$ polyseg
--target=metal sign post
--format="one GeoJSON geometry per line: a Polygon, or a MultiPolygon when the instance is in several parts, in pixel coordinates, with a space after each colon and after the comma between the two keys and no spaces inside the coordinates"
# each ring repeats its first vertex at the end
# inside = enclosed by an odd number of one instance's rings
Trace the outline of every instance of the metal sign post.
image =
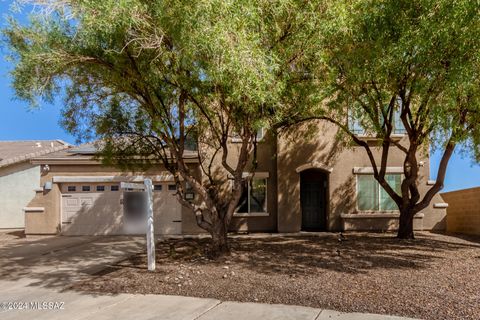
{"type": "MultiPolygon", "coordinates": [[[[154,235],[153,212],[153,188],[151,179],[145,179],[144,184],[132,183],[128,183],[122,182],[120,187],[124,190],[137,190],[145,192],[146,196],[142,201],[147,201],[146,205],[141,205],[139,208],[137,205],[134,205],[133,213],[137,212],[141,214],[145,218],[146,217],[146,231],[147,252],[148,266],[148,271],[155,271],[155,242],[154,235]],[[146,210],[146,215],[145,217],[145,208],[146,210]]],[[[134,201],[139,201],[137,197],[131,200],[134,201]]],[[[132,225],[136,228],[138,223],[132,225]]],[[[129,223],[134,223],[134,221],[129,223]]],[[[135,202],[131,203],[135,204],[135,202]]]]}
{"type": "Polygon", "coordinates": [[[147,195],[147,228],[146,235],[147,245],[148,267],[148,271],[154,271],[156,266],[155,265],[155,245],[154,236],[153,213],[153,196],[152,179],[144,179],[145,188],[147,195]]]}

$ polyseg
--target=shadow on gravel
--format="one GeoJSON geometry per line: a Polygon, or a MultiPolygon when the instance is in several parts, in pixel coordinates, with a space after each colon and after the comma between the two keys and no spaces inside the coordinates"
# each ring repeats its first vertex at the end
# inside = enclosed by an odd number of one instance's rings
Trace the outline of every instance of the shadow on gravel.
{"type": "Polygon", "coordinates": [[[203,253],[210,239],[167,240],[158,242],[156,254],[157,268],[154,273],[147,271],[145,254],[143,250],[125,260],[96,273],[95,277],[73,285],[72,290],[94,293],[115,293],[162,294],[212,298],[228,301],[236,301],[299,305],[351,312],[364,312],[397,315],[433,320],[440,319],[477,320],[480,308],[480,298],[478,294],[480,244],[455,237],[428,233],[418,233],[416,240],[398,240],[391,234],[347,233],[344,239],[340,239],[338,234],[321,233],[312,235],[282,236],[278,235],[264,236],[254,235],[230,237],[232,254],[216,260],[209,260],[203,253]]]}
{"type": "MultiPolygon", "coordinates": [[[[440,253],[446,251],[454,251],[462,248],[477,247],[475,244],[447,242],[435,237],[424,236],[414,240],[398,240],[391,235],[377,234],[347,234],[344,240],[340,240],[338,235],[290,237],[286,236],[282,237],[254,238],[244,237],[234,238],[230,240],[232,255],[216,261],[206,260],[202,263],[222,265],[227,260],[236,265],[259,272],[267,274],[275,274],[282,273],[291,275],[311,273],[314,269],[322,269],[348,273],[363,273],[376,269],[417,269],[428,268],[429,264],[441,258],[440,253]]],[[[201,256],[203,250],[208,244],[208,238],[199,240],[172,240],[157,244],[157,259],[160,264],[170,261],[183,261],[188,262],[201,256]]],[[[139,256],[132,259],[130,268],[143,261],[139,256]]]]}

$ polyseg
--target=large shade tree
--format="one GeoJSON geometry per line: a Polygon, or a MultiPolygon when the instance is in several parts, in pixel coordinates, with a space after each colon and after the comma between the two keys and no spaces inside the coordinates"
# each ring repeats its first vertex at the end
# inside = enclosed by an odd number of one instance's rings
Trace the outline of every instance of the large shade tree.
{"type": "Polygon", "coordinates": [[[478,1],[423,0],[419,1],[399,0],[354,0],[350,1],[330,1],[326,11],[321,13],[323,22],[316,35],[317,43],[316,53],[310,56],[311,62],[304,71],[307,79],[300,87],[310,87],[303,105],[290,105],[286,110],[283,124],[290,125],[297,122],[312,119],[323,119],[334,123],[356,145],[364,148],[373,168],[375,178],[396,204],[400,211],[398,238],[414,238],[413,223],[414,215],[427,207],[436,193],[442,189],[449,160],[454,150],[463,147],[478,157],[480,130],[480,8],[478,1]],[[419,158],[429,153],[429,146],[442,154],[435,182],[423,195],[419,190],[419,158]],[[386,181],[387,165],[392,153],[403,153],[403,176],[400,190],[396,190],[386,181]],[[361,139],[358,134],[359,127],[368,136],[377,138],[374,143],[361,139]],[[406,139],[398,140],[394,135],[400,127],[404,128],[406,139]]]}
{"type": "Polygon", "coordinates": [[[243,190],[244,171],[255,171],[256,131],[270,123],[281,98],[296,80],[289,74],[290,66],[302,57],[302,48],[307,42],[303,30],[307,24],[317,22],[304,16],[316,10],[315,4],[301,1],[225,1],[221,0],[185,1],[106,0],[100,1],[74,0],[44,1],[28,1],[37,5],[36,10],[27,26],[12,20],[4,31],[15,67],[12,73],[17,96],[35,105],[39,97],[51,103],[58,94],[65,98],[62,124],[82,140],[94,137],[101,140],[99,155],[105,163],[128,169],[144,168],[160,163],[172,173],[178,188],[178,200],[194,212],[198,225],[210,233],[213,239],[212,252],[218,254],[228,252],[227,231],[243,190]],[[201,173],[184,156],[187,149],[196,153],[201,173]],[[196,201],[185,201],[188,186],[198,195],[196,201]],[[233,135],[239,143],[232,145],[230,141],[233,135]]]}

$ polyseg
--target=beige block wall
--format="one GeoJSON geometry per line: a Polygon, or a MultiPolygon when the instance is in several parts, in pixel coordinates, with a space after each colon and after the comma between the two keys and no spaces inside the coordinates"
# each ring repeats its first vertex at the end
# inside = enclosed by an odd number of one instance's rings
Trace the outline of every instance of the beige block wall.
{"type": "Polygon", "coordinates": [[[473,235],[480,235],[480,187],[473,188],[443,193],[442,194],[443,199],[448,203],[446,224],[447,228],[447,232],[468,234],[473,235]]]}
{"type": "MultiPolygon", "coordinates": [[[[328,123],[319,121],[314,124],[314,131],[306,124],[293,128],[278,137],[278,156],[277,160],[278,174],[278,232],[298,232],[301,228],[300,185],[300,174],[296,172],[297,167],[310,165],[315,168],[321,168],[330,169],[328,193],[329,201],[327,222],[328,230],[335,231],[342,230],[342,221],[340,217],[342,213],[350,214],[356,212],[356,177],[353,173],[353,167],[371,167],[371,164],[363,147],[347,147],[338,139],[336,126],[328,123]]],[[[444,225],[445,209],[433,209],[433,203],[444,201],[437,195],[428,208],[422,211],[425,216],[423,223],[423,229],[443,229],[444,225]]],[[[421,160],[425,161],[425,166],[421,167],[419,189],[422,194],[430,187],[426,184],[429,178],[429,162],[428,155],[424,155],[421,160]]],[[[400,151],[393,147],[390,151],[387,167],[403,167],[404,156],[400,151]]],[[[381,155],[380,148],[373,148],[375,157],[378,163],[381,155]]]]}

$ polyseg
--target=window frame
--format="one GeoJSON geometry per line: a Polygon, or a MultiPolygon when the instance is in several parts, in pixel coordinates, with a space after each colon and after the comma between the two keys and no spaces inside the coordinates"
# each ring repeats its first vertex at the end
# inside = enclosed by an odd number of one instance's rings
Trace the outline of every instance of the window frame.
{"type": "Polygon", "coordinates": [[[117,185],[111,185],[110,187],[110,191],[113,192],[118,192],[120,189],[121,188],[117,185]],[[113,188],[115,189],[112,189],[113,188]]]}
{"type": "MultiPolygon", "coordinates": [[[[347,113],[347,117],[348,129],[355,135],[360,138],[376,138],[376,133],[367,132],[361,125],[361,119],[358,119],[351,115],[351,108],[348,108],[347,113]]],[[[401,110],[401,102],[397,102],[398,106],[395,109],[393,116],[393,124],[392,122],[393,127],[391,135],[391,138],[400,138],[406,136],[407,132],[400,118],[401,110]],[[401,124],[402,128],[397,127],[397,124],[401,124]]]]}
{"type": "Polygon", "coordinates": [[[82,185],[81,188],[81,192],[91,192],[91,188],[92,189],[90,185],[82,185]],[[88,188],[88,190],[83,190],[87,188],[88,188]]]}
{"type": "Polygon", "coordinates": [[[98,192],[105,192],[106,190],[106,189],[105,185],[96,185],[95,187],[95,191],[98,192]],[[103,190],[101,190],[98,189],[101,187],[101,189],[103,188],[103,190]]]}
{"type": "MultiPolygon", "coordinates": [[[[253,180],[265,180],[265,212],[250,212],[250,187],[251,189],[250,183],[250,179],[247,180],[247,207],[249,212],[237,212],[238,208],[236,208],[233,217],[266,217],[270,215],[268,209],[268,182],[269,174],[264,172],[260,173],[261,172],[256,172],[253,176],[253,180]]],[[[248,178],[249,174],[244,173],[244,179],[248,178]]]]}
{"type": "Polygon", "coordinates": [[[68,185],[67,188],[67,192],[77,192],[76,186],[68,185]]]}
{"type": "MultiPolygon", "coordinates": [[[[358,213],[399,213],[400,209],[386,210],[380,210],[381,199],[381,195],[382,189],[386,194],[386,192],[383,188],[374,177],[372,173],[356,173],[355,176],[356,183],[355,192],[355,211],[358,213]],[[373,179],[377,186],[377,202],[378,210],[361,210],[359,207],[359,176],[372,176],[373,179]]],[[[403,179],[403,174],[394,172],[388,172],[384,175],[397,175],[401,177],[400,184],[403,179]]]]}

